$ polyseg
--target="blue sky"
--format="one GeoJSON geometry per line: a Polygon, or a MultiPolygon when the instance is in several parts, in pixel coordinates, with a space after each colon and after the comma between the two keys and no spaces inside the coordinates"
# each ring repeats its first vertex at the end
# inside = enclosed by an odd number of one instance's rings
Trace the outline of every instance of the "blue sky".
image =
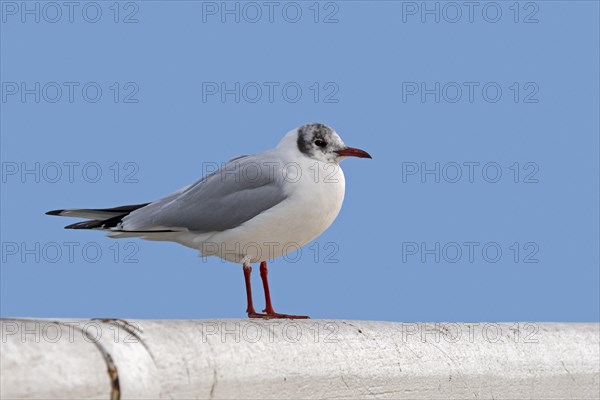
{"type": "MultiPolygon", "coordinates": [[[[96,232],[62,230],[75,220],[44,216],[46,210],[69,207],[107,207],[153,200],[197,180],[210,164],[273,147],[288,130],[307,122],[320,121],[335,128],[348,144],[370,151],[374,160],[344,160],[347,187],[344,206],[334,225],[294,258],[272,262],[270,277],[275,310],[319,317],[400,321],[599,321],[599,23],[597,2],[535,2],[480,4],[473,9],[431,1],[425,11],[421,2],[315,2],[276,3],[272,10],[255,3],[194,2],[147,1],[135,3],[98,2],[96,6],[57,9],[42,2],[28,13],[19,2],[2,2],[1,48],[2,116],[0,123],[2,151],[0,310],[1,316],[56,317],[200,318],[244,317],[245,297],[241,267],[214,258],[200,259],[193,250],[171,243],[147,242],[135,239],[111,240],[96,232]]],[[[254,273],[255,304],[262,308],[260,278],[254,273]]]]}

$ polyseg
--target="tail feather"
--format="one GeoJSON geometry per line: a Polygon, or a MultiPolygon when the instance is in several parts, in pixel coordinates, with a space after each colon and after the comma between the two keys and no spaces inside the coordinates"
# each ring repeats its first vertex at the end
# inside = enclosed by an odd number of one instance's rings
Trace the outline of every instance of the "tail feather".
{"type": "Polygon", "coordinates": [[[129,205],[103,209],[75,209],[53,210],[46,213],[48,215],[52,215],[73,217],[88,218],[89,220],[72,224],[65,227],[65,229],[107,229],[115,227],[120,223],[122,219],[130,213],[149,204],[148,202],[143,204],[129,205]]]}

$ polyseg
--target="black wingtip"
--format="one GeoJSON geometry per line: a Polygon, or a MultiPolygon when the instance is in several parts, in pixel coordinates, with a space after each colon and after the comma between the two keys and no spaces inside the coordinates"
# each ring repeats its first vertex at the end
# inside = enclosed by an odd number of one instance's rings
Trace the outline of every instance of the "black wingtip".
{"type": "Polygon", "coordinates": [[[64,229],[87,229],[100,228],[103,221],[89,220],[85,221],[79,222],[65,226],[64,229]]]}
{"type": "Polygon", "coordinates": [[[63,211],[66,211],[64,210],[51,210],[53,211],[49,211],[44,214],[49,215],[55,215],[60,216],[63,211]]]}

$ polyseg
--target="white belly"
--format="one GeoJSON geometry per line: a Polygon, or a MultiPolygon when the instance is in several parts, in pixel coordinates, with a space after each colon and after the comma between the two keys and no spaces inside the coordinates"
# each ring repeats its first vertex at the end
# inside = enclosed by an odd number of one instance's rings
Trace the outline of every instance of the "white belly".
{"type": "Polygon", "coordinates": [[[345,179],[339,164],[334,172],[331,165],[312,162],[302,169],[302,175],[297,182],[286,183],[287,198],[276,206],[260,214],[236,228],[221,232],[198,235],[191,232],[179,234],[176,241],[199,250],[204,255],[214,255],[231,262],[240,263],[245,261],[254,262],[269,260],[295,251],[318,236],[332,224],[341,209],[345,190],[345,179]],[[314,165],[318,165],[318,174],[314,165]]]}

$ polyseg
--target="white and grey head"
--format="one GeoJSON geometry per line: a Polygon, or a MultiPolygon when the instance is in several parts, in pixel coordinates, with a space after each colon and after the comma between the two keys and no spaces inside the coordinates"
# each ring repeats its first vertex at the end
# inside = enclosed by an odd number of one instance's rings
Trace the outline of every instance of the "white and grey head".
{"type": "Polygon", "coordinates": [[[348,147],[333,129],[323,124],[317,123],[304,124],[296,130],[296,145],[299,151],[306,156],[319,161],[330,163],[338,163],[346,157],[372,158],[367,152],[356,148],[348,147]]]}

